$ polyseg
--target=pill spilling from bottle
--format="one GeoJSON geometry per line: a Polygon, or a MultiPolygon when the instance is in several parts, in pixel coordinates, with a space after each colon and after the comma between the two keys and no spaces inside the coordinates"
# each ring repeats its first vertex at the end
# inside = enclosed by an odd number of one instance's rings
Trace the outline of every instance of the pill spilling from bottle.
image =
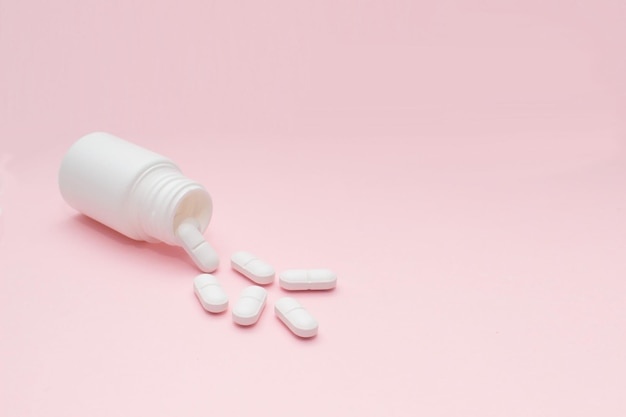
{"type": "Polygon", "coordinates": [[[180,240],[180,244],[201,271],[208,272],[214,272],[219,267],[219,258],[216,252],[207,242],[196,224],[191,221],[185,221],[178,226],[177,231],[177,235],[180,240]]]}

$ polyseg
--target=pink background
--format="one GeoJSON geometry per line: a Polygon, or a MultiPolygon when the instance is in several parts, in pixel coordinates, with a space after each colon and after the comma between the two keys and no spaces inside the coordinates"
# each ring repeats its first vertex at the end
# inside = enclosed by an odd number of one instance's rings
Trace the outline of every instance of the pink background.
{"type": "Polygon", "coordinates": [[[626,407],[626,4],[623,0],[349,1],[63,1],[0,0],[0,416],[8,416],[359,416],[625,416],[626,407]],[[334,292],[295,294],[320,321],[319,337],[305,342],[293,336],[273,317],[273,301],[286,294],[275,284],[269,288],[270,303],[257,326],[247,329],[235,327],[229,313],[216,316],[205,313],[193,296],[192,279],[197,271],[179,248],[132,242],[76,214],[60,197],[55,180],[62,155],[75,139],[94,130],[108,131],[168,156],[211,191],[216,207],[207,235],[223,258],[218,275],[232,301],[249,282],[229,269],[226,261],[234,250],[248,249],[281,270],[290,267],[328,267],[337,271],[340,283],[334,292]]]}

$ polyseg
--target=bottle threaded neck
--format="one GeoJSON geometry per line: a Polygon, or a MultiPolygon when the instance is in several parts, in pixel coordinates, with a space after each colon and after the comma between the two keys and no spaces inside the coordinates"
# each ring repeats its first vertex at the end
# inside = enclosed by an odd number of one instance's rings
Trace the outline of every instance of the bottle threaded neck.
{"type": "Polygon", "coordinates": [[[161,241],[173,245],[179,245],[176,230],[183,221],[193,220],[203,232],[209,224],[212,212],[212,201],[206,189],[198,183],[184,176],[174,164],[163,163],[152,167],[139,178],[131,192],[130,203],[131,216],[135,217],[136,232],[146,241],[161,241]]]}

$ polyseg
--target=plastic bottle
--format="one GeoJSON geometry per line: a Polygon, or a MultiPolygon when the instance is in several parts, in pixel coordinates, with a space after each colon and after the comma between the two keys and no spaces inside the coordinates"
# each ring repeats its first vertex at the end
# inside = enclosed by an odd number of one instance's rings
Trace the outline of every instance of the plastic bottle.
{"type": "Polygon", "coordinates": [[[58,177],[60,191],[66,202],[80,212],[132,239],[151,242],[160,242],[183,247],[202,271],[211,272],[218,268],[219,259],[217,255],[204,239],[202,234],[208,226],[212,213],[212,201],[210,195],[202,185],[184,176],[174,162],[158,154],[106,133],[96,132],[83,137],[70,147],[62,161],[58,177]]]}

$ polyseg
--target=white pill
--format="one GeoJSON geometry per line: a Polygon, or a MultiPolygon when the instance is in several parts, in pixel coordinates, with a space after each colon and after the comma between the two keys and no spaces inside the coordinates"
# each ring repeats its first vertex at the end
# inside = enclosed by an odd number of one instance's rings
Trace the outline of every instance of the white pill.
{"type": "Polygon", "coordinates": [[[179,225],[176,232],[182,246],[201,271],[208,272],[213,272],[219,267],[219,257],[213,248],[205,240],[197,225],[194,221],[185,221],[179,225]]]}
{"type": "Polygon", "coordinates": [[[279,277],[279,283],[282,288],[292,291],[303,290],[326,290],[336,288],[337,276],[333,271],[326,269],[311,269],[307,270],[303,269],[293,269],[282,272],[279,277]]]}
{"type": "Polygon", "coordinates": [[[275,313],[284,324],[296,335],[303,338],[307,338],[315,336],[317,334],[318,326],[317,320],[297,301],[290,297],[284,297],[275,302],[275,313]]]}
{"type": "Polygon", "coordinates": [[[219,313],[225,311],[228,305],[228,297],[220,285],[218,280],[212,274],[200,274],[194,278],[194,290],[197,297],[201,303],[204,309],[212,313],[219,313]]]}
{"type": "Polygon", "coordinates": [[[267,291],[263,288],[259,286],[249,286],[244,289],[232,310],[233,321],[238,324],[244,326],[248,326],[257,322],[265,306],[267,295],[267,291]]]}
{"type": "Polygon", "coordinates": [[[272,266],[260,260],[250,253],[245,251],[240,251],[233,254],[231,258],[231,265],[233,269],[245,276],[254,282],[261,285],[266,285],[271,283],[274,281],[275,271],[272,266]]]}

